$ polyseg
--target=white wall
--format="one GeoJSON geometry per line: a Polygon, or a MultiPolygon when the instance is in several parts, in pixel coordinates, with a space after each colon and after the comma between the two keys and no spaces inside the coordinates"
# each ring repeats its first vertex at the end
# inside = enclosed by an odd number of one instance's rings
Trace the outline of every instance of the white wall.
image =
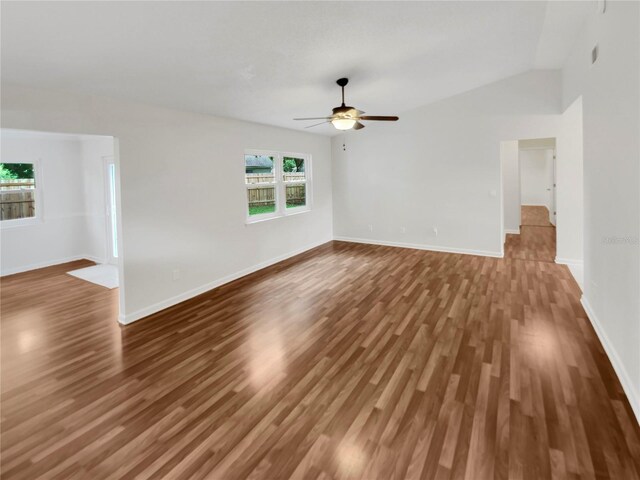
{"type": "MultiPolygon", "coordinates": [[[[34,134],[2,130],[2,161],[11,162],[38,162],[36,176],[42,198],[37,206],[41,208],[38,223],[16,226],[0,222],[1,248],[1,271],[3,275],[80,258],[88,258],[100,261],[103,257],[95,246],[96,239],[87,237],[87,219],[91,211],[87,206],[85,194],[89,186],[85,180],[86,163],[83,158],[82,143],[80,139],[68,136],[59,136],[48,134],[34,134]]],[[[90,186],[94,195],[103,193],[103,187],[101,183],[97,186],[90,186]]]]}
{"type": "Polygon", "coordinates": [[[127,322],[149,314],[260,266],[330,240],[332,235],[331,161],[330,138],[285,129],[120,101],[2,84],[2,123],[4,127],[37,130],[112,135],[117,138],[119,150],[116,154],[120,176],[122,261],[121,275],[121,320],[127,322]],[[243,155],[246,148],[278,150],[309,153],[313,156],[313,209],[309,212],[245,226],[245,197],[243,155]],[[180,270],[180,279],[173,281],[173,269],[180,270]]]}
{"type": "Polygon", "coordinates": [[[521,205],[546,206],[551,213],[553,207],[551,193],[548,189],[552,188],[553,182],[553,151],[544,149],[521,149],[519,153],[520,163],[521,205]]]}
{"type": "Polygon", "coordinates": [[[562,115],[560,125],[560,133],[557,140],[556,153],[556,182],[558,186],[556,191],[557,231],[557,244],[556,262],[582,266],[583,260],[584,201],[583,196],[583,136],[582,113],[582,101],[581,97],[573,102],[562,115]]]}
{"type": "Polygon", "coordinates": [[[639,28],[640,6],[639,2],[618,2],[608,1],[605,14],[592,12],[563,70],[563,103],[566,108],[582,95],[584,138],[584,303],[634,407],[636,415],[640,419],[640,167],[640,33],[639,28]],[[599,59],[591,66],[591,50],[597,43],[599,47],[599,59]]]}
{"type": "Polygon", "coordinates": [[[522,138],[539,138],[556,137],[560,115],[560,77],[557,71],[534,71],[503,80],[452,98],[402,114],[397,124],[368,124],[366,129],[333,138],[334,231],[337,237],[384,243],[404,244],[449,251],[459,251],[502,256],[502,210],[499,193],[501,189],[500,141],[522,138]],[[341,147],[345,139],[346,151],[341,147]]]}
{"type": "Polygon", "coordinates": [[[104,157],[113,157],[114,153],[113,139],[109,137],[84,137],[81,142],[81,147],[83,162],[83,180],[84,186],[86,233],[88,240],[87,254],[104,262],[108,262],[108,240],[106,209],[106,177],[104,157]]]}
{"type": "MultiPolygon", "coordinates": [[[[520,193],[519,154],[519,143],[517,140],[501,142],[500,152],[502,168],[503,215],[504,217],[504,234],[519,234],[521,222],[520,193]]],[[[503,237],[503,244],[505,240],[503,237]]]]}

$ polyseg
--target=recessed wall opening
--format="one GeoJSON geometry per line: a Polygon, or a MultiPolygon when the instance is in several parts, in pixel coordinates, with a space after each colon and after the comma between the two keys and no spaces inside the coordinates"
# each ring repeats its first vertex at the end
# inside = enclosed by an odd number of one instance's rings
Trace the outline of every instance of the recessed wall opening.
{"type": "Polygon", "coordinates": [[[76,282],[89,283],[96,288],[113,290],[118,295],[122,269],[119,263],[122,249],[119,225],[119,180],[114,137],[6,129],[1,129],[2,157],[0,161],[0,226],[2,245],[2,276],[57,265],[68,270],[70,287],[76,282]]]}
{"type": "Polygon", "coordinates": [[[549,125],[549,129],[558,135],[554,137],[535,137],[501,141],[500,146],[501,176],[502,189],[500,215],[501,234],[503,255],[508,258],[518,251],[516,258],[559,263],[567,266],[582,289],[583,284],[584,220],[585,215],[583,161],[583,120],[582,97],[578,97],[561,115],[556,125],[549,125]],[[538,252],[528,256],[529,245],[538,252]]]}
{"type": "Polygon", "coordinates": [[[521,259],[554,262],[556,255],[556,138],[534,138],[503,142],[501,146],[501,158],[503,182],[503,250],[506,257],[514,256],[521,259]]]}

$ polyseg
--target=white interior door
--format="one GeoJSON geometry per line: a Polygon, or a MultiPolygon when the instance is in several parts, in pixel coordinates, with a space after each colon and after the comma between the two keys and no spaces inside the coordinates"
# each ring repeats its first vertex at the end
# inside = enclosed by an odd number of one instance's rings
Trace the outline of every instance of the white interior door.
{"type": "Polygon", "coordinates": [[[106,205],[106,211],[108,262],[116,266],[119,253],[118,250],[117,220],[116,195],[116,166],[113,157],[105,157],[105,161],[106,197],[105,201],[106,205]]]}

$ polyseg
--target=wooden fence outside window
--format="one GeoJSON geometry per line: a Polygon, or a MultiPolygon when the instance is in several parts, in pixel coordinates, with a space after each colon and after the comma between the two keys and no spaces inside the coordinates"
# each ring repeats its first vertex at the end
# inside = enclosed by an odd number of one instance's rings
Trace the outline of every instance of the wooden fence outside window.
{"type": "Polygon", "coordinates": [[[0,221],[34,217],[35,215],[35,184],[34,179],[0,179],[0,221]]]}
{"type": "MultiPolygon", "coordinates": [[[[246,174],[246,184],[250,185],[247,189],[248,201],[250,207],[275,204],[275,185],[273,184],[275,178],[273,173],[246,174]]],[[[286,185],[286,204],[289,206],[306,205],[306,184],[294,184],[292,185],[286,185]]],[[[286,172],[283,176],[285,182],[305,181],[305,173],[286,172]]]]}

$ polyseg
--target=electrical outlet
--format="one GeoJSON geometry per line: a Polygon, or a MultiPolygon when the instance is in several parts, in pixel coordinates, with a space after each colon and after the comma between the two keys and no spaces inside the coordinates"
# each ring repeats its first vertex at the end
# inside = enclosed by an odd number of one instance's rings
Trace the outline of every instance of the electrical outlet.
{"type": "Polygon", "coordinates": [[[372,232],[373,232],[373,226],[374,225],[370,224],[368,226],[369,231],[372,232]]]}
{"type": "Polygon", "coordinates": [[[176,281],[180,279],[180,270],[176,268],[177,269],[174,269],[172,273],[172,277],[173,281],[176,281]]]}
{"type": "Polygon", "coordinates": [[[433,229],[433,233],[436,235],[434,236],[438,236],[438,228],[434,226],[433,229]]]}

